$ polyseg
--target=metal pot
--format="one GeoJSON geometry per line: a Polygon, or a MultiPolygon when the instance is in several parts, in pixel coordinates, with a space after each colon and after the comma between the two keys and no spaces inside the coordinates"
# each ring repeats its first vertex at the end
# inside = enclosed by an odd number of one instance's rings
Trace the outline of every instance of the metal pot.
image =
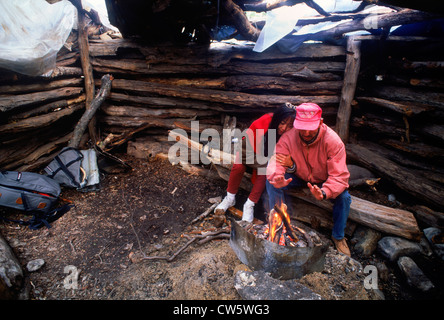
{"type": "Polygon", "coordinates": [[[285,280],[302,278],[305,274],[316,272],[320,272],[324,269],[325,258],[328,247],[328,243],[324,242],[321,245],[312,247],[295,247],[283,246],[257,237],[245,230],[232,218],[231,224],[230,245],[236,254],[240,261],[254,270],[262,270],[269,273],[274,278],[285,280]]]}

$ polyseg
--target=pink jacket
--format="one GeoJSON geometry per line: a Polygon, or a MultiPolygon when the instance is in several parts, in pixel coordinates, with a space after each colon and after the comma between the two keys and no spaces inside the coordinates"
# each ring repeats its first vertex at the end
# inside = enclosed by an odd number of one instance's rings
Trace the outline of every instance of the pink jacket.
{"type": "MultiPolygon", "coordinates": [[[[295,174],[300,178],[305,181],[318,184],[322,182],[322,189],[326,194],[326,198],[335,198],[349,187],[348,182],[350,174],[347,168],[346,161],[346,154],[345,145],[335,131],[322,123],[318,136],[314,142],[308,145],[301,140],[297,129],[292,129],[284,134],[279,140],[276,146],[276,153],[286,154],[290,154],[296,166],[295,174]]],[[[272,180],[275,175],[285,174],[286,168],[276,163],[275,157],[272,157],[267,167],[267,179],[272,180]]]]}

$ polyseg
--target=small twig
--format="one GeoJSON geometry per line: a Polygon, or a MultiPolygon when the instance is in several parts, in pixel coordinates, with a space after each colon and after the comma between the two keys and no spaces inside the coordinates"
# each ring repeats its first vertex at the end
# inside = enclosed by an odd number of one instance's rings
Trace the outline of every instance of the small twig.
{"type": "Polygon", "coordinates": [[[190,237],[186,235],[183,235],[190,239],[189,240],[185,245],[184,245],[170,257],[166,256],[145,256],[141,259],[144,260],[165,260],[169,262],[173,261],[176,257],[190,245],[195,241],[199,239],[204,239],[199,241],[199,244],[202,244],[214,239],[227,238],[229,238],[229,234],[230,230],[229,228],[225,228],[213,232],[209,232],[201,235],[198,235],[194,237],[190,237]]]}
{"type": "Polygon", "coordinates": [[[204,212],[200,215],[191,221],[191,225],[192,224],[209,215],[213,210],[219,203],[217,202],[215,203],[204,212]]]}

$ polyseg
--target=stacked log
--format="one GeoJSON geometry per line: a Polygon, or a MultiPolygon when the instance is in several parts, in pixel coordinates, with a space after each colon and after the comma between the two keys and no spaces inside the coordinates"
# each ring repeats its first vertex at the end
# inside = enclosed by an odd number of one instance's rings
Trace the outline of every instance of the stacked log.
{"type": "Polygon", "coordinates": [[[111,95],[102,108],[98,121],[104,135],[112,134],[120,137],[125,136],[130,137],[134,131],[138,130],[138,135],[163,134],[167,136],[167,131],[176,128],[184,128],[189,131],[191,120],[198,120],[200,126],[221,130],[225,116],[237,117],[238,128],[245,129],[257,117],[287,102],[298,104],[311,101],[324,106],[324,113],[333,123],[339,100],[345,63],[345,49],[341,46],[337,46],[314,43],[304,45],[297,53],[291,55],[282,53],[277,50],[270,50],[264,53],[254,53],[250,44],[236,44],[220,43],[211,45],[167,46],[148,47],[128,40],[116,40],[112,41],[90,41],[91,62],[97,79],[102,74],[109,73],[114,77],[111,95]]]}
{"type": "Polygon", "coordinates": [[[432,39],[400,40],[390,41],[390,37],[386,42],[363,41],[362,62],[350,125],[353,141],[347,145],[349,159],[368,168],[416,201],[441,211],[444,206],[442,195],[444,188],[444,88],[442,81],[442,71],[443,65],[438,54],[432,54],[442,49],[443,43],[432,39]]]}
{"type": "Polygon", "coordinates": [[[5,70],[1,71],[0,82],[0,167],[4,170],[32,171],[52,160],[55,155],[70,139],[74,126],[80,117],[85,106],[85,101],[83,73],[79,63],[79,55],[76,43],[76,33],[73,32],[67,42],[71,46],[64,46],[57,55],[56,67],[49,76],[31,77],[18,74],[5,70]]]}

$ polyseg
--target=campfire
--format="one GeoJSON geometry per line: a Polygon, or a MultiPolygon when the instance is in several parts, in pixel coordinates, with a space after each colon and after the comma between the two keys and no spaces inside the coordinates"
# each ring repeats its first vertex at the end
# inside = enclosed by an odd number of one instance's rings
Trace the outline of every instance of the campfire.
{"type": "Polygon", "coordinates": [[[299,278],[308,273],[319,271],[323,270],[328,243],[322,240],[320,236],[314,231],[307,232],[302,228],[291,223],[290,216],[287,210],[287,206],[282,203],[274,207],[268,214],[268,223],[262,224],[253,224],[245,225],[237,222],[233,219],[231,225],[230,245],[240,260],[245,264],[255,270],[263,270],[270,273],[273,277],[281,279],[290,279],[299,278]]]}
{"type": "Polygon", "coordinates": [[[294,247],[313,247],[313,243],[310,236],[302,229],[291,225],[290,217],[287,211],[287,206],[282,203],[279,205],[275,205],[273,209],[270,212],[268,218],[268,224],[264,233],[267,237],[267,240],[284,246],[288,245],[294,247]],[[306,240],[304,244],[301,239],[300,241],[296,231],[306,240]]]}

